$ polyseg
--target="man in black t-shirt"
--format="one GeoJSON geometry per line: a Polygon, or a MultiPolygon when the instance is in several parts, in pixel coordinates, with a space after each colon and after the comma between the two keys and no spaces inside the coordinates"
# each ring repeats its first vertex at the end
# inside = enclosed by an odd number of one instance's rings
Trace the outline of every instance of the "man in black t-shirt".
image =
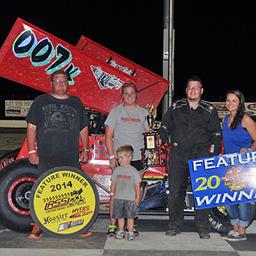
{"type": "MultiPolygon", "coordinates": [[[[88,145],[89,138],[88,133],[88,127],[89,121],[86,115],[84,107],[79,98],[68,94],[68,74],[64,71],[60,70],[55,72],[51,75],[51,80],[52,92],[49,94],[44,94],[37,97],[33,103],[26,118],[27,124],[27,134],[28,154],[29,162],[34,165],[38,165],[39,175],[50,169],[59,166],[72,166],[81,169],[79,162],[79,157],[81,161],[87,161],[89,152],[88,145]],[[79,141],[81,137],[83,149],[79,156],[79,141]]],[[[35,236],[31,235],[30,238],[39,238],[35,236]]]]}

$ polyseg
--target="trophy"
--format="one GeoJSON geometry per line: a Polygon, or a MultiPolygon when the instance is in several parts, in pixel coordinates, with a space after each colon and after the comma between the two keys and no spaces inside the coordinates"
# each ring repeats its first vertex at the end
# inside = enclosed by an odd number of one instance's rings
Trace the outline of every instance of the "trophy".
{"type": "Polygon", "coordinates": [[[161,122],[160,121],[156,121],[154,115],[153,116],[154,108],[153,104],[148,104],[147,103],[146,108],[148,112],[149,113],[147,118],[148,122],[150,128],[154,130],[158,130],[161,126],[161,122]]]}
{"type": "Polygon", "coordinates": [[[149,113],[147,118],[148,120],[149,127],[152,128],[153,126],[154,120],[155,122],[154,118],[155,119],[153,115],[154,108],[153,104],[148,104],[147,103],[146,108],[148,112],[149,113]]]}
{"type": "Polygon", "coordinates": [[[151,131],[143,133],[144,137],[144,147],[145,148],[141,149],[142,161],[143,165],[150,166],[164,166],[164,161],[162,157],[162,149],[160,148],[161,144],[160,135],[157,130],[160,128],[161,123],[156,121],[154,116],[153,114],[154,108],[153,104],[148,104],[147,103],[146,108],[148,112],[148,118],[147,116],[149,126],[151,131]]]}

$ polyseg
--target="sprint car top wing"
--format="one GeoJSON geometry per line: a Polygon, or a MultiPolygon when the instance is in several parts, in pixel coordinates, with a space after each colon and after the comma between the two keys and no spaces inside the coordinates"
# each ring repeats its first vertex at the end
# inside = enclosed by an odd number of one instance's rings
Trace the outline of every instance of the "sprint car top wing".
{"type": "MultiPolygon", "coordinates": [[[[144,107],[148,104],[153,104],[156,108],[168,87],[168,81],[161,77],[133,63],[126,59],[122,61],[122,57],[116,54],[112,61],[106,62],[104,58],[99,58],[96,53],[85,51],[84,41],[81,39],[76,47],[29,23],[19,18],[18,18],[0,50],[0,76],[33,88],[43,92],[50,92],[50,75],[55,71],[59,69],[65,70],[69,75],[69,93],[78,96],[86,107],[90,108],[105,114],[109,113],[111,109],[121,102],[120,89],[125,82],[132,81],[137,83],[139,92],[138,100],[138,104],[144,107]],[[122,63],[135,70],[134,74],[121,71],[117,66],[113,65],[113,61],[122,63]]],[[[113,55],[111,51],[91,41],[90,45],[98,46],[97,54],[100,48],[101,50],[113,55]]]]}

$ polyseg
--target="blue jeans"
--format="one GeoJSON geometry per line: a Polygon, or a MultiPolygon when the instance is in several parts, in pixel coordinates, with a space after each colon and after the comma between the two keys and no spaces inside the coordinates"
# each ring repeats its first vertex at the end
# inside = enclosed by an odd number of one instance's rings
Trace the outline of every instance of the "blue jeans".
{"type": "Polygon", "coordinates": [[[238,225],[242,227],[247,227],[249,224],[252,218],[252,207],[251,203],[241,203],[239,204],[231,205],[227,205],[226,207],[230,220],[231,223],[234,227],[234,225],[238,225]]]}

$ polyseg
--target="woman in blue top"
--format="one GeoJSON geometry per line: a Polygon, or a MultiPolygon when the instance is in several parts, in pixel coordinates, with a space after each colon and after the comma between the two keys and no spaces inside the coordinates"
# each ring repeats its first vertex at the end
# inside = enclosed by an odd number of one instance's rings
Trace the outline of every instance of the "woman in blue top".
{"type": "MultiPolygon", "coordinates": [[[[245,114],[245,108],[244,104],[245,100],[244,95],[240,91],[236,90],[229,90],[226,96],[226,106],[229,112],[225,117],[223,121],[223,134],[224,148],[225,154],[232,153],[242,153],[246,152],[250,149],[256,149],[256,126],[252,118],[245,114]]],[[[251,220],[251,203],[241,203],[234,205],[228,205],[226,206],[231,223],[233,228],[224,238],[230,241],[238,241],[247,239],[245,233],[246,228],[249,224],[251,220]]]]}

